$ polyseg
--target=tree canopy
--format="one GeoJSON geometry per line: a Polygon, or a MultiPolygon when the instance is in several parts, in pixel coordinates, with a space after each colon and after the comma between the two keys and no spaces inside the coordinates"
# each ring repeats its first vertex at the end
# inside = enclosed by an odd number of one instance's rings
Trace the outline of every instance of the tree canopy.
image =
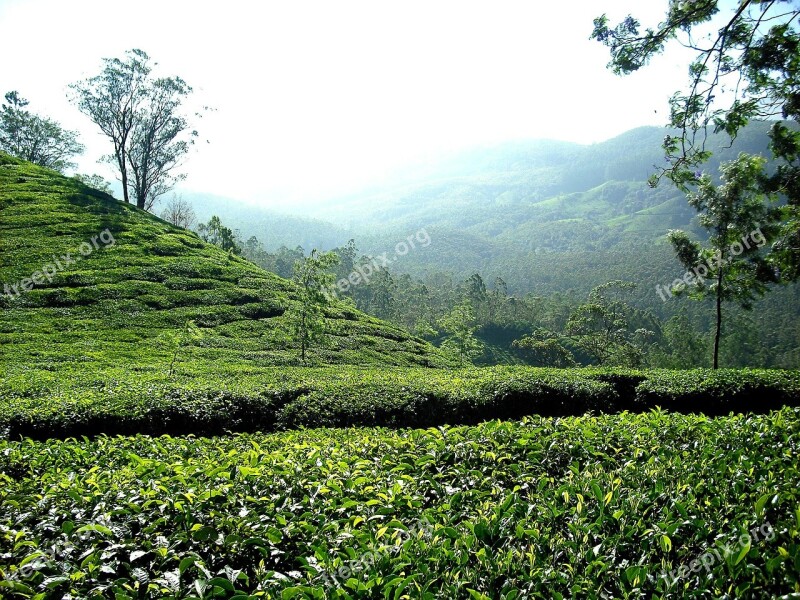
{"type": "Polygon", "coordinates": [[[102,73],[71,85],[73,100],[81,112],[87,115],[113,143],[114,153],[108,158],[119,170],[125,202],[129,202],[131,192],[139,208],[150,210],[157,199],[172,188],[185,175],[176,173],[197,134],[191,127],[188,119],[181,111],[183,101],[192,93],[192,89],[181,77],[152,78],[153,62],[143,50],[135,49],[127,52],[124,59],[105,58],[102,73]]]}
{"type": "Polygon", "coordinates": [[[664,20],[655,27],[645,27],[631,15],[612,28],[605,14],[595,19],[592,37],[609,48],[611,55],[610,67],[616,74],[629,74],[645,66],[671,42],[676,42],[697,53],[688,66],[689,82],[687,89],[675,93],[671,98],[669,123],[679,133],[665,136],[663,145],[668,163],[650,179],[653,186],[665,175],[685,191],[697,188],[701,173],[696,169],[711,156],[705,144],[709,130],[726,133],[732,140],[751,119],[775,121],[770,131],[771,151],[776,162],[773,169],[764,164],[757,175],[758,186],[764,193],[777,195],[785,200],[782,226],[773,240],[771,258],[785,280],[796,280],[800,274],[800,140],[797,123],[800,112],[800,35],[797,28],[800,7],[790,0],[742,0],[729,9],[718,0],[669,1],[664,20]]]}
{"type": "Polygon", "coordinates": [[[689,287],[694,297],[701,299],[711,294],[716,300],[716,318],[713,357],[713,367],[718,369],[722,322],[722,304],[726,301],[735,301],[748,310],[756,297],[765,293],[768,283],[776,280],[774,270],[766,262],[760,251],[774,225],[772,214],[775,210],[768,205],[759,189],[757,177],[763,168],[765,159],[743,154],[737,159],[721,166],[723,184],[716,186],[708,175],[701,176],[697,192],[689,193],[689,202],[699,213],[699,224],[709,232],[707,247],[691,239],[682,231],[671,231],[668,236],[680,261],[687,270],[687,275],[676,284],[679,288],[689,287]]]}
{"type": "Polygon", "coordinates": [[[70,159],[83,152],[84,148],[78,141],[78,136],[76,132],[64,129],[59,123],[51,119],[37,115],[27,110],[29,102],[16,91],[11,91],[5,94],[5,101],[0,108],[0,149],[14,156],[45,167],[61,171],[76,166],[70,159]]]}

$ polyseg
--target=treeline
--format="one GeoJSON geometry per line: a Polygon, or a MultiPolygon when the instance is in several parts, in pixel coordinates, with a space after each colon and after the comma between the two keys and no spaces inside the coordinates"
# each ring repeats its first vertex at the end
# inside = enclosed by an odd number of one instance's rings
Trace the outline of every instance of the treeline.
{"type": "MultiPolygon", "coordinates": [[[[712,366],[713,316],[711,305],[674,297],[664,303],[648,282],[646,291],[637,283],[618,279],[598,285],[588,292],[512,293],[502,276],[485,277],[476,272],[465,280],[445,271],[432,271],[421,277],[395,272],[371,256],[360,254],[354,239],[331,251],[339,260],[330,270],[333,281],[349,281],[349,286],[333,286],[336,296],[362,311],[392,323],[451,352],[465,364],[522,364],[557,367],[594,365],[683,369],[712,366]]],[[[732,306],[727,309],[720,353],[722,366],[796,368],[800,362],[800,316],[795,298],[797,285],[780,288],[759,301],[756,312],[732,306]]],[[[254,235],[244,242],[218,219],[214,218],[197,228],[202,237],[285,278],[292,278],[296,266],[308,258],[303,247],[283,248],[268,253],[254,235]]]]}

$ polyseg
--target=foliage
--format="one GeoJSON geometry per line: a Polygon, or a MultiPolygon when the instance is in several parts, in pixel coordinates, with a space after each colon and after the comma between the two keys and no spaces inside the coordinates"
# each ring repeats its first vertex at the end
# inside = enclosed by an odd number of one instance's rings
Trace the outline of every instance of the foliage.
{"type": "Polygon", "coordinates": [[[6,430],[13,439],[22,436],[38,438],[109,434],[219,435],[231,431],[267,431],[298,427],[357,426],[428,427],[446,424],[472,424],[494,418],[515,419],[528,415],[569,416],[592,412],[647,411],[659,405],[670,410],[718,415],[739,412],[764,412],[800,403],[800,378],[797,371],[703,370],[680,372],[499,367],[444,369],[335,366],[329,367],[257,367],[231,363],[205,365],[196,358],[201,349],[193,346],[191,357],[184,357],[171,379],[165,379],[165,366],[172,356],[150,369],[98,368],[57,371],[34,370],[13,364],[0,381],[0,431],[6,430]]]}
{"type": "MultiPolygon", "coordinates": [[[[236,233],[229,228],[222,224],[221,220],[217,215],[213,215],[207,224],[201,223],[197,226],[197,232],[204,241],[219,246],[223,250],[238,255],[242,253],[242,250],[238,243],[238,237],[236,233]]],[[[189,213],[180,206],[176,206],[174,208],[180,210],[180,213],[167,213],[167,216],[184,219],[188,218],[189,213]]],[[[176,223],[172,224],[180,226],[176,223]]]]}
{"type": "Polygon", "coordinates": [[[185,174],[175,174],[198,134],[195,130],[189,131],[191,126],[187,118],[180,113],[181,105],[193,89],[179,77],[155,79],[146,90],[146,101],[143,105],[132,133],[128,159],[132,177],[132,191],[139,207],[150,211],[157,199],[173,188],[175,184],[185,178],[185,174]]]}
{"type": "Polygon", "coordinates": [[[126,52],[126,59],[104,59],[104,67],[102,73],[70,86],[73,93],[72,101],[77,105],[78,109],[96,124],[104,135],[113,143],[114,154],[108,159],[115,162],[120,174],[124,201],[129,203],[129,183],[128,178],[130,142],[142,102],[146,85],[146,79],[150,71],[148,55],[139,49],[126,52]]]}
{"type": "Polygon", "coordinates": [[[646,340],[653,333],[641,328],[631,331],[631,322],[635,311],[623,298],[626,291],[636,288],[634,284],[617,280],[598,286],[590,292],[587,302],[579,306],[570,316],[566,326],[566,336],[600,365],[640,366],[644,357],[646,340]]]}
{"type": "Polygon", "coordinates": [[[5,93],[5,102],[0,108],[0,151],[4,151],[16,157],[44,167],[63,171],[76,165],[69,160],[74,156],[83,153],[84,147],[78,141],[78,132],[63,129],[57,121],[31,113],[26,108],[30,103],[15,91],[5,93]]]}
{"type": "Polygon", "coordinates": [[[512,343],[512,347],[519,351],[533,364],[537,366],[554,367],[572,367],[577,366],[575,358],[571,352],[562,345],[555,334],[546,330],[538,329],[533,332],[520,338],[512,343]]]}
{"type": "Polygon", "coordinates": [[[77,173],[73,176],[76,180],[89,187],[109,195],[113,195],[111,185],[103,176],[96,174],[92,174],[90,175],[77,173]]]}
{"type": "MultiPolygon", "coordinates": [[[[664,22],[642,32],[640,23],[630,16],[614,28],[609,27],[606,15],[596,19],[592,36],[610,48],[611,56],[610,67],[617,73],[627,74],[644,66],[672,40],[677,39],[697,53],[689,67],[690,81],[688,90],[676,93],[671,99],[670,125],[678,129],[677,135],[666,135],[663,146],[670,164],[653,177],[653,183],[665,174],[686,192],[696,186],[694,169],[712,155],[705,144],[709,126],[734,140],[752,119],[768,119],[773,122],[769,135],[771,152],[776,161],[776,169],[767,169],[764,163],[757,164],[757,188],[764,193],[781,193],[788,201],[782,215],[783,225],[772,259],[787,281],[798,278],[800,220],[798,216],[800,168],[800,130],[796,127],[800,112],[799,89],[800,35],[797,29],[798,7],[788,0],[767,1],[744,0],[725,10],[718,0],[703,0],[694,2],[670,2],[664,22]],[[703,42],[696,35],[706,31],[717,18],[723,25],[703,42]]],[[[738,165],[748,169],[754,165],[742,162],[738,165]]]]}
{"type": "Polygon", "coordinates": [[[693,327],[685,311],[669,319],[662,327],[663,342],[652,350],[652,361],[664,367],[672,369],[686,369],[711,366],[708,359],[710,355],[708,343],[704,336],[693,327]]]}
{"type": "Polygon", "coordinates": [[[151,59],[143,50],[135,49],[126,52],[125,58],[103,59],[103,69],[100,74],[71,85],[73,101],[82,112],[93,121],[113,144],[114,152],[110,159],[120,171],[124,200],[128,203],[130,190],[138,208],[150,210],[156,200],[174,186],[183,176],[175,173],[198,133],[191,129],[189,121],[181,112],[181,105],[192,92],[192,88],[179,77],[153,78],[151,59]]]}
{"type": "Polygon", "coordinates": [[[528,418],[518,423],[492,421],[478,426],[392,431],[380,429],[319,430],[206,439],[139,436],[58,441],[0,441],[0,584],[6,597],[226,598],[239,597],[290,598],[556,598],[579,597],[741,598],[792,597],[800,583],[800,478],[797,461],[800,412],[786,409],[766,416],[709,418],[660,412],[560,419],[528,418]],[[696,569],[697,560],[713,550],[720,556],[696,569]]]}
{"type": "Polygon", "coordinates": [[[316,341],[321,339],[326,330],[325,309],[331,303],[327,291],[333,283],[334,276],[328,271],[338,263],[338,257],[334,252],[319,253],[314,249],[309,257],[294,265],[294,280],[298,289],[298,301],[286,312],[286,318],[300,347],[301,362],[305,363],[307,350],[316,341]]]}
{"type": "Polygon", "coordinates": [[[469,299],[466,299],[453,308],[453,310],[439,321],[439,325],[446,338],[441,347],[454,353],[462,364],[467,363],[480,354],[483,344],[476,338],[475,333],[477,329],[476,320],[472,304],[469,299]]]}
{"type": "Polygon", "coordinates": [[[700,214],[699,223],[710,233],[706,247],[693,241],[683,231],[671,231],[668,237],[679,259],[689,275],[676,285],[678,291],[689,285],[694,297],[701,299],[711,295],[716,299],[716,321],[713,356],[713,367],[718,368],[722,321],[722,302],[736,301],[745,308],[751,308],[754,297],[765,293],[768,283],[777,281],[777,277],[772,268],[765,260],[761,251],[774,228],[774,210],[768,207],[756,179],[763,168],[764,159],[742,154],[737,160],[722,166],[722,185],[716,186],[707,175],[700,178],[697,192],[689,194],[689,202],[700,214]]]}

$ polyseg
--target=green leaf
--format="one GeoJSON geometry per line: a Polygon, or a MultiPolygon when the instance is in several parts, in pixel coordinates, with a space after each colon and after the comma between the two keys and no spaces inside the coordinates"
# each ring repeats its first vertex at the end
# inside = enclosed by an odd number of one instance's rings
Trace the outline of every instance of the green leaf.
{"type": "Polygon", "coordinates": [[[75,534],[80,534],[86,532],[95,532],[103,534],[103,535],[112,536],[114,535],[112,530],[102,525],[96,524],[87,524],[75,530],[75,534]]]}
{"type": "Polygon", "coordinates": [[[232,582],[226,578],[220,577],[215,577],[208,581],[208,585],[221,588],[222,589],[229,592],[234,592],[235,588],[232,582]]]}
{"type": "Polygon", "coordinates": [[[180,561],[179,566],[179,574],[183,575],[186,570],[194,564],[197,559],[194,557],[186,557],[180,561]]]}
{"type": "Polygon", "coordinates": [[[751,543],[749,539],[748,539],[747,543],[742,547],[733,563],[734,566],[738,565],[747,555],[751,548],[751,543]]]}
{"type": "Polygon", "coordinates": [[[764,510],[766,504],[769,500],[771,498],[771,494],[764,494],[756,501],[755,508],[756,515],[759,517],[763,517],[765,511],[764,510]]]}
{"type": "Polygon", "coordinates": [[[0,580],[0,588],[10,589],[15,592],[28,595],[34,595],[34,590],[26,585],[22,583],[16,581],[8,580],[0,580]]]}

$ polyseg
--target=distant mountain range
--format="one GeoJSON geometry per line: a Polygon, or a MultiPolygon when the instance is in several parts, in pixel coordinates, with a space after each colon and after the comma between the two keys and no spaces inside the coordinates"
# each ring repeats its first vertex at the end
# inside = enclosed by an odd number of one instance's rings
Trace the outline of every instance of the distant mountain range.
{"type": "MultiPolygon", "coordinates": [[[[355,239],[361,252],[373,255],[392,250],[398,242],[424,228],[433,239],[429,247],[404,255],[392,268],[418,275],[433,271],[449,271],[464,277],[477,271],[491,278],[501,276],[518,292],[584,289],[608,279],[607,272],[629,270],[631,249],[639,259],[664,266],[673,261],[663,237],[670,228],[694,229],[695,214],[682,194],[667,181],[652,190],[646,180],[665,160],[660,146],[668,129],[642,126],[602,143],[587,145],[545,140],[518,141],[471,149],[432,163],[404,170],[386,181],[384,185],[313,207],[306,216],[282,214],[211,196],[187,196],[203,220],[216,213],[246,239],[254,234],[271,251],[280,246],[327,249],[355,239]],[[565,260],[586,265],[577,280],[562,268],[565,260]],[[554,268],[561,270],[559,278],[551,277],[554,268]],[[585,277],[587,269],[597,277],[585,277]]],[[[716,174],[720,161],[733,159],[740,151],[768,154],[768,123],[756,121],[743,130],[733,146],[728,148],[724,136],[710,135],[706,144],[715,154],[706,169],[716,174]]]]}

